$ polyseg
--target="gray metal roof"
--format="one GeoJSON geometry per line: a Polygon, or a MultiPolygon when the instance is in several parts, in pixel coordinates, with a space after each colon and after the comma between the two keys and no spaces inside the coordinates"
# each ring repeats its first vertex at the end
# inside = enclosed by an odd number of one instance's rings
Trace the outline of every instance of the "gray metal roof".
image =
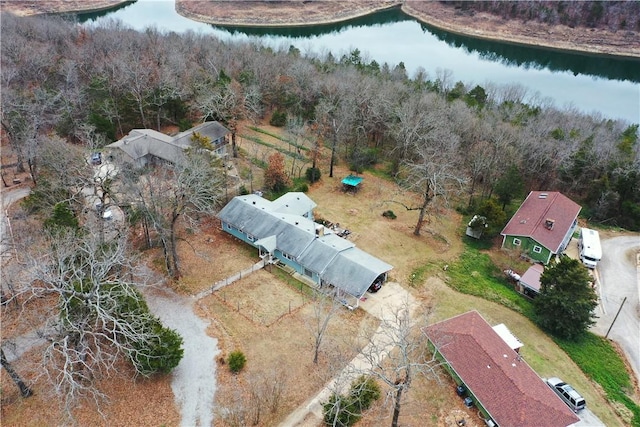
{"type": "MultiPolygon", "coordinates": [[[[363,295],[378,276],[391,270],[392,266],[357,248],[355,244],[332,233],[316,235],[316,225],[325,233],[327,229],[302,216],[275,212],[274,209],[280,209],[288,201],[293,200],[291,196],[271,202],[256,195],[236,196],[218,213],[218,218],[259,239],[275,236],[277,249],[294,257],[299,264],[316,273],[325,281],[358,298],[363,295]]],[[[309,212],[306,199],[301,206],[305,208],[302,212],[309,212]]]]}
{"type": "MultiPolygon", "coordinates": [[[[259,239],[275,235],[277,240],[277,249],[297,258],[315,237],[315,227],[313,221],[297,216],[275,213],[266,208],[264,203],[259,203],[255,198],[259,196],[250,195],[254,197],[239,196],[233,199],[217,214],[219,218],[246,233],[250,234],[259,239]]],[[[267,199],[261,200],[269,202],[267,199]]]]}
{"type": "Polygon", "coordinates": [[[174,143],[189,146],[191,143],[191,138],[194,132],[211,139],[212,142],[214,143],[227,135],[231,132],[216,120],[211,122],[205,122],[179,134],[174,137],[174,143]]]}
{"type": "Polygon", "coordinates": [[[339,252],[335,259],[329,264],[326,270],[323,274],[323,279],[328,282],[350,294],[359,298],[363,295],[378,276],[391,270],[392,266],[355,247],[339,252]]]}
{"type": "Polygon", "coordinates": [[[272,202],[273,211],[283,213],[298,215],[303,215],[313,210],[318,205],[306,195],[301,192],[290,192],[283,195],[276,200],[272,202]]]}
{"type": "Polygon", "coordinates": [[[126,153],[133,160],[137,160],[149,154],[172,163],[178,163],[184,156],[183,150],[191,146],[191,137],[195,131],[211,138],[214,142],[230,132],[218,122],[207,122],[181,133],[173,137],[151,129],[134,129],[125,137],[111,144],[107,145],[107,148],[119,149],[126,153]]]}
{"type": "Polygon", "coordinates": [[[329,234],[316,238],[312,242],[298,258],[298,262],[314,272],[322,275],[330,264],[340,251],[356,246],[354,244],[334,234],[329,234]]]}

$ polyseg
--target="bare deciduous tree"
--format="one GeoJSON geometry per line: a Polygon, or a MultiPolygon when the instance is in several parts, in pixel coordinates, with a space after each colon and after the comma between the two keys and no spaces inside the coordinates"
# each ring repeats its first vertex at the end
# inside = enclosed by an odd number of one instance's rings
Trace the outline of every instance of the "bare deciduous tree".
{"type": "Polygon", "coordinates": [[[205,150],[190,150],[174,164],[164,163],[145,171],[140,169],[130,168],[124,175],[124,196],[128,202],[140,212],[147,227],[155,232],[163,250],[165,265],[169,276],[175,279],[180,278],[180,266],[177,245],[178,240],[177,229],[178,220],[183,217],[188,221],[197,221],[200,215],[211,215],[223,197],[224,176],[219,159],[215,159],[205,150]]]}
{"type": "Polygon", "coordinates": [[[48,342],[43,353],[43,375],[49,380],[67,415],[71,417],[78,400],[84,398],[92,399],[100,411],[100,401],[106,397],[95,385],[95,379],[119,373],[118,362],[124,359],[132,362],[137,373],[147,375],[156,372],[166,372],[176,366],[182,356],[181,339],[176,333],[163,327],[149,311],[143,298],[135,288],[145,280],[145,275],[136,266],[123,238],[104,244],[94,233],[58,231],[47,236],[45,248],[28,254],[29,284],[23,287],[25,303],[34,298],[55,297],[58,303],[52,305],[38,334],[48,342]]]}
{"type": "Polygon", "coordinates": [[[419,210],[419,215],[414,234],[419,236],[428,207],[437,197],[446,200],[453,193],[461,191],[466,179],[458,166],[458,136],[451,131],[446,114],[447,106],[442,100],[434,95],[423,95],[420,99],[410,101],[400,107],[399,121],[396,130],[397,137],[402,146],[405,153],[398,176],[406,188],[417,193],[420,197],[421,201],[418,208],[411,208],[419,210]]]}
{"type": "Polygon", "coordinates": [[[313,315],[308,321],[306,325],[308,330],[312,333],[313,339],[313,344],[314,352],[313,363],[317,365],[320,351],[320,347],[326,334],[328,328],[331,322],[339,312],[342,307],[342,305],[334,295],[325,295],[318,293],[315,299],[312,303],[313,315]]]}
{"type": "Polygon", "coordinates": [[[5,356],[4,349],[0,348],[0,363],[5,370],[9,375],[19,389],[22,397],[26,398],[32,396],[33,392],[30,387],[29,387],[15,370],[5,356]]]}
{"type": "Polygon", "coordinates": [[[364,347],[361,354],[371,367],[370,371],[362,373],[373,376],[387,387],[387,396],[393,406],[391,427],[397,427],[404,398],[413,381],[419,374],[435,379],[440,382],[437,369],[441,363],[428,350],[422,328],[427,326],[430,314],[430,307],[417,307],[417,303],[406,300],[401,305],[394,308],[384,317],[380,326],[372,338],[370,344],[364,347]]]}

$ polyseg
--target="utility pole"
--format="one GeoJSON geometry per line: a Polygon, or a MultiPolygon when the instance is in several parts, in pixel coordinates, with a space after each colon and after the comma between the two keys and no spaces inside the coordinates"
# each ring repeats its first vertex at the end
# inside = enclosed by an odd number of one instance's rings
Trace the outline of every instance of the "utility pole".
{"type": "Polygon", "coordinates": [[[624,298],[608,330],[605,336],[605,338],[606,340],[608,336],[610,331],[612,328],[623,306],[626,301],[627,297],[624,297],[624,298]]]}

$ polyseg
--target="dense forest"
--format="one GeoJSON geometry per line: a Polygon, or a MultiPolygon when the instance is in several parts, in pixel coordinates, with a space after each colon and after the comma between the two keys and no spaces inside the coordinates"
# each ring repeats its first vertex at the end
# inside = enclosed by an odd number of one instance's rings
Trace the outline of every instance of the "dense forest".
{"type": "Polygon", "coordinates": [[[520,19],[526,21],[534,21],[553,25],[559,24],[576,27],[602,28],[616,31],[621,30],[640,31],[640,3],[632,1],[500,1],[444,1],[440,3],[462,10],[487,12],[508,19],[520,19]]]}
{"type": "MultiPolygon", "coordinates": [[[[200,121],[219,120],[235,133],[242,122],[275,117],[307,123],[308,140],[331,149],[331,161],[345,161],[354,171],[376,166],[423,196],[416,203],[436,198],[448,177],[468,193],[460,204],[470,211],[481,201],[494,197],[503,205],[533,189],[561,191],[583,205],[583,216],[594,222],[640,231],[640,150],[637,125],[551,106],[521,86],[493,84],[473,87],[451,80],[451,72],[442,71],[432,76],[420,69],[410,77],[402,64],[380,64],[366,61],[357,49],[339,59],[327,53],[304,57],[295,47],[267,48],[254,42],[228,43],[209,35],[164,33],[152,28],[139,33],[114,20],[102,27],[86,27],[58,18],[18,18],[6,13],[2,14],[2,132],[17,158],[16,169],[28,171],[37,186],[47,165],[40,161],[47,147],[60,138],[87,148],[87,153],[126,135],[132,128],[160,129],[171,124],[185,130],[200,121]],[[429,175],[432,179],[421,180],[406,170],[429,175]]],[[[598,3],[566,2],[510,2],[516,9],[499,11],[500,2],[461,2],[460,7],[488,8],[520,17],[530,4],[549,5],[553,19],[564,20],[637,28],[640,14],[624,12],[627,21],[605,19],[595,11],[592,18],[585,17],[598,3]]],[[[638,8],[635,2],[617,2],[622,11],[638,8]]],[[[531,12],[531,19],[540,19],[540,12],[531,12]]]]}

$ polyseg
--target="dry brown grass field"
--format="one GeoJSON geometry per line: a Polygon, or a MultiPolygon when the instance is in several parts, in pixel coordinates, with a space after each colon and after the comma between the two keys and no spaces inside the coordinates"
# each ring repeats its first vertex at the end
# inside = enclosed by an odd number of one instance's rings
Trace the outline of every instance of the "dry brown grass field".
{"type": "MultiPolygon", "coordinates": [[[[217,339],[221,353],[218,357],[216,407],[236,411],[251,404],[251,390],[257,382],[276,381],[285,383],[281,404],[272,412],[264,412],[258,425],[272,426],[321,389],[324,383],[354,355],[358,340],[376,325],[376,321],[362,310],[341,310],[332,323],[321,349],[319,364],[313,365],[313,335],[310,326],[313,320],[313,302],[308,290],[289,280],[284,280],[276,267],[251,274],[196,303],[197,314],[210,321],[209,334],[217,339]],[[233,350],[242,350],[247,357],[247,367],[238,375],[232,375],[223,360],[233,350]]],[[[592,410],[609,426],[623,425],[602,396],[601,392],[557,346],[531,322],[510,310],[480,298],[459,294],[445,285],[443,266],[454,261],[462,251],[463,220],[453,209],[441,206],[431,213],[419,237],[412,234],[418,211],[408,211],[397,202],[410,206],[418,202],[414,196],[401,190],[391,182],[365,171],[361,190],[354,194],[342,192],[340,182],[349,172],[343,163],[337,165],[333,178],[328,178],[328,160],[325,156],[321,163],[322,180],[309,188],[308,194],[317,204],[315,215],[353,231],[349,237],[357,246],[392,265],[391,280],[401,284],[420,300],[434,307],[433,322],[476,308],[491,324],[504,323],[525,343],[522,355],[541,377],[561,372],[585,395],[592,410]],[[424,283],[412,283],[411,276],[414,269],[429,266],[424,283]],[[383,217],[381,213],[390,208],[398,217],[394,220],[383,217]]],[[[184,276],[172,286],[180,294],[194,295],[221,280],[256,263],[259,259],[255,250],[222,232],[217,220],[202,221],[199,229],[182,228],[179,248],[184,276]]],[[[108,417],[102,419],[88,403],[78,407],[75,414],[80,425],[139,426],[179,425],[180,417],[167,376],[133,383],[120,381],[117,377],[100,381],[99,386],[112,397],[103,408],[108,417]]],[[[416,380],[407,394],[401,417],[402,426],[455,426],[458,419],[465,418],[468,426],[480,425],[475,412],[467,410],[455,393],[452,381],[443,374],[443,383],[425,379],[416,380]]],[[[2,425],[30,426],[60,424],[60,415],[54,402],[47,398],[43,382],[34,383],[35,396],[25,400],[20,398],[4,370],[2,374],[2,425]]],[[[240,148],[243,155],[263,157],[274,151],[250,140],[256,138],[287,150],[287,142],[247,129],[241,131],[240,148]]],[[[359,425],[371,427],[389,424],[391,411],[387,401],[382,401],[366,414],[359,425]]],[[[242,183],[249,189],[249,171],[253,169],[253,189],[261,188],[261,172],[244,158],[234,162],[242,183]]],[[[150,265],[159,268],[161,253],[155,249],[144,254],[150,265]]],[[[28,362],[20,361],[15,366],[29,378],[33,378],[28,362]]],[[[2,311],[2,323],[16,321],[10,311],[2,311]]],[[[283,131],[269,126],[260,126],[264,131],[277,135],[283,131]]],[[[215,426],[232,425],[216,417],[215,426]]]]}

